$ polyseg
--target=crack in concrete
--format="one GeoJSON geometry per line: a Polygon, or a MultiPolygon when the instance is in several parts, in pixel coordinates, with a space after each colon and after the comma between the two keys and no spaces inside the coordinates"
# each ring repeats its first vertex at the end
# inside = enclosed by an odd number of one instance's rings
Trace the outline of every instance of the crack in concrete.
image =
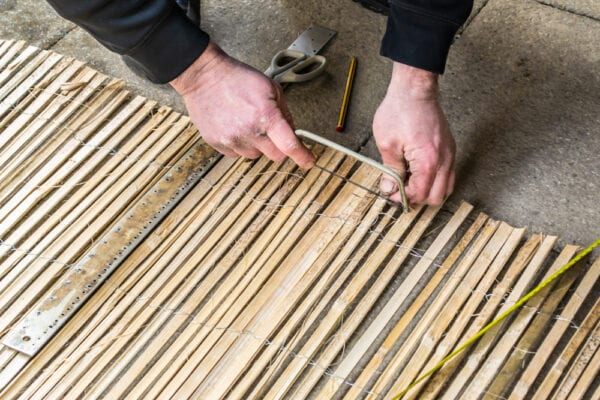
{"type": "Polygon", "coordinates": [[[44,50],[50,50],[54,47],[63,39],[70,33],[77,29],[78,27],[77,25],[73,25],[72,27],[67,30],[61,35],[57,38],[49,43],[45,46],[44,45],[44,50]]]}
{"type": "Polygon", "coordinates": [[[600,18],[586,13],[575,10],[567,6],[563,5],[559,5],[548,3],[542,0],[532,0],[541,5],[542,5],[553,8],[557,10],[566,12],[582,17],[588,18],[594,21],[599,22],[600,22],[600,18]]]}

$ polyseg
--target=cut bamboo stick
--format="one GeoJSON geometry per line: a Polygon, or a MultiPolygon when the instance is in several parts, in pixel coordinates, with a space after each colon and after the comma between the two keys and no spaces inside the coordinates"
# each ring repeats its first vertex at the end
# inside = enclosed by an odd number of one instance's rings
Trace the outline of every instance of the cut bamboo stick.
{"type": "Polygon", "coordinates": [[[17,43],[6,53],[0,62],[3,67],[0,73],[0,87],[4,88],[0,92],[0,104],[7,105],[12,104],[5,99],[15,86],[32,72],[47,56],[49,52],[41,52],[40,49],[30,46],[21,51],[21,46],[17,43]],[[24,72],[20,69],[24,67],[28,67],[24,72]]]}
{"type": "MultiPolygon", "coordinates": [[[[586,393],[591,386],[592,388],[595,382],[597,385],[598,374],[600,370],[600,351],[597,347],[594,355],[589,361],[585,369],[579,378],[576,384],[571,391],[568,397],[569,400],[575,400],[579,399],[586,398],[586,393]]],[[[600,337],[596,337],[596,341],[600,341],[600,337]]]]}
{"type": "MultiPolygon", "coordinates": [[[[594,354],[598,353],[598,348],[600,345],[600,322],[590,333],[584,345],[579,350],[577,355],[566,374],[564,374],[558,387],[552,398],[554,400],[566,399],[575,394],[572,392],[580,379],[588,380],[592,378],[593,380],[598,368],[597,362],[592,368],[591,377],[586,375],[582,378],[587,365],[596,360],[598,357],[594,357],[594,354]]],[[[580,387],[578,391],[582,390],[580,387]]]]}
{"type": "MultiPolygon", "coordinates": [[[[541,308],[547,295],[554,285],[549,285],[534,298],[527,303],[527,307],[519,312],[508,328],[494,345],[487,358],[478,369],[471,382],[464,393],[468,396],[484,393],[494,377],[500,372],[500,368],[515,346],[517,341],[536,314],[537,310],[541,308]]],[[[560,254],[550,268],[544,275],[542,281],[546,279],[569,261],[575,254],[577,250],[577,246],[567,246],[560,254]]],[[[553,292],[557,298],[554,304],[558,304],[564,295],[564,291],[553,292]]],[[[553,310],[550,304],[550,310],[541,310],[547,312],[552,312],[553,310]]],[[[532,282],[531,287],[535,284],[532,282]]]]}

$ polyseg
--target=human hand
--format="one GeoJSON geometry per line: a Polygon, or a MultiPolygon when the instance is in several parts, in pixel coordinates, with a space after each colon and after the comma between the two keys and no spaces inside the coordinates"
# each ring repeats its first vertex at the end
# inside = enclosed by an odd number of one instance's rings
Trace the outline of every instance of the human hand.
{"type": "MultiPolygon", "coordinates": [[[[437,76],[432,73],[398,63],[394,63],[392,78],[386,95],[375,114],[373,125],[373,133],[384,163],[399,173],[402,177],[406,177],[407,167],[410,172],[405,188],[407,197],[410,203],[423,203],[431,205],[438,205],[453,192],[455,176],[454,166],[455,144],[446,119],[437,97],[437,76]]],[[[392,201],[400,202],[401,198],[396,181],[385,174],[380,181],[380,189],[383,194],[389,196],[392,201]]]]}
{"type": "Polygon", "coordinates": [[[218,151],[227,156],[241,156],[254,159],[263,154],[275,161],[282,161],[287,155],[303,168],[308,168],[314,165],[314,156],[295,135],[292,128],[293,120],[284,100],[282,91],[279,85],[258,71],[228,56],[211,42],[208,47],[199,58],[178,77],[170,83],[183,98],[192,121],[198,129],[206,142],[218,151]]]}

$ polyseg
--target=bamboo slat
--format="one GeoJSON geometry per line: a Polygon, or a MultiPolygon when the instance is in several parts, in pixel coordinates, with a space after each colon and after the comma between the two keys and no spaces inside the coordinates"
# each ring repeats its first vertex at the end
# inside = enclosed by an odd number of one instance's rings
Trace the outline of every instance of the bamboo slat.
{"type": "MultiPolygon", "coordinates": [[[[573,256],[576,246],[555,250],[557,238],[531,234],[482,214],[471,217],[473,207],[465,202],[451,212],[435,207],[416,207],[407,215],[365,189],[376,189],[379,173],[333,150],[317,146],[312,149],[323,169],[300,170],[290,159],[276,164],[264,158],[251,161],[209,157],[188,118],[123,90],[123,82],[109,78],[75,60],[29,46],[23,41],[0,40],[0,339],[0,398],[5,399],[196,398],[219,399],[391,398],[573,256]],[[16,334],[38,326],[49,313],[43,306],[65,300],[79,289],[90,298],[61,323],[50,321],[48,342],[26,354],[17,341],[38,340],[16,334]],[[92,284],[78,274],[89,266],[99,281],[92,284]],[[176,180],[184,178],[186,195],[179,200],[176,180]],[[181,167],[195,163],[207,166],[201,174],[181,167]],[[110,276],[104,276],[111,259],[116,263],[110,276]],[[68,281],[75,291],[57,290],[68,281]],[[148,222],[161,215],[159,224],[148,222]],[[89,251],[106,247],[102,254],[89,251]],[[122,229],[136,235],[117,234],[122,229]]],[[[520,310],[411,391],[404,398],[597,398],[599,306],[597,294],[600,259],[588,266],[582,262],[520,310]]]]}

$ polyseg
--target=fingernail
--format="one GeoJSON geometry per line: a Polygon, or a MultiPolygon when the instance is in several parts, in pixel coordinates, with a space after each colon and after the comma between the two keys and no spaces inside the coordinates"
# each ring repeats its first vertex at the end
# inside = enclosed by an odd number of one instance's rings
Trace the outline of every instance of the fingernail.
{"type": "Polygon", "coordinates": [[[389,195],[395,192],[396,190],[396,183],[393,181],[389,179],[382,178],[380,182],[380,191],[381,191],[383,195],[389,195]]]}

